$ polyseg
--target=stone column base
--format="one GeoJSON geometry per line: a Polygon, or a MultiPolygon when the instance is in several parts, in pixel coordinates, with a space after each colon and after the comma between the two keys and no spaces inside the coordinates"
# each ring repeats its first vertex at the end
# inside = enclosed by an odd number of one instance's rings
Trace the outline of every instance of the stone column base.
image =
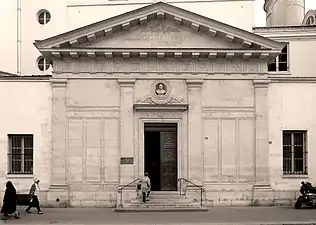
{"type": "Polygon", "coordinates": [[[253,190],[252,206],[270,206],[274,204],[274,194],[273,190],[270,185],[265,185],[254,185],[253,190]]]}
{"type": "Polygon", "coordinates": [[[48,190],[47,197],[47,206],[50,207],[64,208],[69,207],[69,197],[68,186],[65,184],[61,185],[51,185],[48,190]]]}

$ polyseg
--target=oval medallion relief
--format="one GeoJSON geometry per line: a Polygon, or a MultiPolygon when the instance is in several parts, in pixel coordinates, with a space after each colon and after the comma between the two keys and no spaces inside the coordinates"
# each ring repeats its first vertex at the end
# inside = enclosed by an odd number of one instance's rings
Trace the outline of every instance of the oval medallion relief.
{"type": "Polygon", "coordinates": [[[151,92],[152,97],[161,102],[162,103],[170,97],[171,91],[172,89],[168,81],[161,80],[157,80],[152,83],[151,92]]]}

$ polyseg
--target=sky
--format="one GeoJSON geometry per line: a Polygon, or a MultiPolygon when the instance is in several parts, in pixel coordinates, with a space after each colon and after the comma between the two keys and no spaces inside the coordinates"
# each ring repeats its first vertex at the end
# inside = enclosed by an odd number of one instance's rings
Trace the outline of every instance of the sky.
{"type": "MultiPolygon", "coordinates": [[[[265,0],[256,0],[255,5],[256,8],[255,9],[256,18],[255,19],[255,26],[258,27],[265,26],[265,13],[263,9],[264,1],[265,0]]],[[[305,9],[306,13],[307,11],[312,9],[316,9],[316,0],[305,0],[305,9]]]]}

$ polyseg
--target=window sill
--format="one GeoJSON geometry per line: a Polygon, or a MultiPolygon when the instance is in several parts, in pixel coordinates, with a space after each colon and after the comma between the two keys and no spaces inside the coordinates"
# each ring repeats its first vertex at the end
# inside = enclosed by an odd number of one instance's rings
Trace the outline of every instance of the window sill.
{"type": "Polygon", "coordinates": [[[282,178],[285,179],[307,179],[310,177],[307,175],[283,175],[282,178]]]}
{"type": "Polygon", "coordinates": [[[33,179],[34,177],[34,175],[30,174],[7,174],[7,179],[33,179]]]}
{"type": "Polygon", "coordinates": [[[284,76],[282,75],[287,76],[291,75],[291,72],[289,71],[268,71],[268,75],[275,76],[279,75],[280,76],[284,76]]]}

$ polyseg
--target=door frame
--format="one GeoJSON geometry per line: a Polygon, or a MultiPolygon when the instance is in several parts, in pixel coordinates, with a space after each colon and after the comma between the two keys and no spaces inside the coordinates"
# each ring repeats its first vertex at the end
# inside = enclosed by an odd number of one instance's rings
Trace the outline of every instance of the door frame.
{"type": "Polygon", "coordinates": [[[185,135],[186,137],[186,132],[183,131],[183,126],[184,120],[181,118],[175,118],[165,119],[167,118],[161,119],[139,118],[138,129],[138,147],[139,148],[135,147],[136,152],[138,148],[138,178],[144,175],[145,165],[145,161],[144,157],[145,149],[144,143],[145,139],[145,133],[144,129],[145,123],[173,123],[177,124],[177,177],[179,178],[184,176],[186,174],[183,174],[184,170],[184,165],[183,161],[184,157],[184,152],[183,152],[185,145],[183,145],[182,141],[186,140],[185,135]]]}

